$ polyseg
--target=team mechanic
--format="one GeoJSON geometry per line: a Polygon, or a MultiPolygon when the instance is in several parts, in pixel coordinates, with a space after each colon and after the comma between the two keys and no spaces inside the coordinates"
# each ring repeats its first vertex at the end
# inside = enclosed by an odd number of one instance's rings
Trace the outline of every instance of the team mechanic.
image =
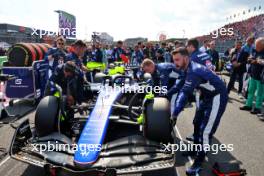
{"type": "MultiPolygon", "coordinates": [[[[190,38],[187,42],[187,47],[186,47],[190,56],[191,61],[198,63],[205,66],[209,69],[213,71],[215,70],[215,66],[212,63],[212,57],[208,54],[207,53],[200,50],[199,49],[199,41],[195,38],[191,39],[190,38]]],[[[195,90],[194,92],[194,96],[190,97],[189,100],[190,101],[194,100],[195,98],[197,109],[199,106],[199,99],[201,99],[203,95],[199,91],[195,90]]],[[[200,128],[199,127],[199,123],[197,127],[196,125],[197,119],[193,118],[194,132],[196,127],[200,128]]],[[[193,138],[194,134],[191,135],[186,137],[187,140],[192,141],[193,141],[193,138]]]]}
{"type": "Polygon", "coordinates": [[[77,104],[75,103],[80,104],[84,101],[83,96],[84,98],[84,80],[83,73],[78,68],[75,64],[75,63],[71,61],[67,61],[67,62],[58,66],[48,81],[45,93],[47,95],[53,95],[58,97],[61,96],[63,97],[64,106],[63,106],[66,113],[66,117],[61,117],[61,130],[62,130],[67,134],[70,130],[67,128],[69,127],[67,122],[74,117],[74,112],[71,106],[77,104]],[[61,87],[62,95],[60,95],[58,91],[58,87],[55,85],[59,85],[61,87]]]}
{"type": "Polygon", "coordinates": [[[72,52],[71,52],[67,55],[66,56],[66,61],[70,61],[74,62],[77,67],[83,71],[88,71],[84,64],[83,63],[83,57],[86,49],[86,45],[82,40],[79,40],[75,41],[72,45],[72,52]]]}
{"type": "Polygon", "coordinates": [[[47,63],[48,62],[49,67],[48,68],[48,77],[50,77],[58,65],[64,63],[66,58],[67,50],[65,48],[65,39],[61,36],[56,39],[56,47],[50,48],[47,52],[44,59],[47,63]]]}
{"type": "MultiPolygon", "coordinates": [[[[212,64],[212,58],[206,53],[199,51],[198,46],[199,48],[199,43],[197,39],[191,39],[187,41],[187,50],[190,55],[190,58],[192,62],[195,62],[205,66],[209,69],[213,71],[214,70],[214,66],[212,64]]],[[[186,75],[185,76],[183,72],[179,72],[181,73],[179,78],[175,84],[169,89],[168,93],[168,97],[171,99],[174,94],[178,93],[184,84],[185,79],[186,75]]],[[[192,101],[193,98],[190,98],[189,101],[192,101]]],[[[199,106],[198,104],[197,108],[199,106]]],[[[190,136],[189,138],[191,138],[190,136]]]]}
{"type": "MultiPolygon", "coordinates": [[[[214,68],[212,64],[212,58],[207,53],[199,51],[199,43],[197,39],[189,39],[187,42],[187,50],[190,55],[190,58],[192,62],[194,62],[198,63],[207,67],[208,69],[213,70],[214,68]]],[[[169,89],[168,93],[168,97],[171,99],[174,94],[178,93],[178,92],[182,87],[184,85],[185,77],[184,73],[181,72],[180,76],[176,83],[169,89]]],[[[193,98],[190,98],[189,101],[192,101],[193,98]]],[[[191,138],[190,136],[188,139],[191,138]]]]}
{"type": "MultiPolygon", "coordinates": [[[[200,51],[199,48],[199,42],[197,39],[193,38],[188,40],[186,45],[188,52],[190,56],[191,61],[198,63],[205,66],[209,69],[213,71],[215,67],[212,64],[212,58],[205,52],[200,51]]],[[[182,74],[181,74],[179,78],[180,79],[177,79],[174,85],[170,90],[169,88],[167,95],[170,100],[171,98],[172,106],[174,104],[177,94],[184,84],[186,75],[182,74]]],[[[194,92],[195,93],[190,96],[189,95],[188,102],[190,103],[194,101],[196,101],[196,106],[198,109],[199,105],[199,99],[202,98],[202,94],[198,91],[195,90],[194,92]]],[[[193,138],[194,134],[191,135],[186,137],[187,140],[192,141],[193,141],[193,138]]],[[[195,132],[195,128],[200,127],[196,125],[196,121],[198,121],[194,118],[193,122],[194,128],[194,130],[195,132]]]]}
{"type": "MultiPolygon", "coordinates": [[[[200,128],[195,128],[194,137],[194,144],[206,145],[208,146],[211,142],[212,137],[216,131],[226,107],[228,100],[228,96],[226,88],[224,82],[214,73],[203,65],[197,63],[190,60],[189,55],[187,49],[181,47],[172,52],[173,58],[176,68],[181,70],[185,72],[186,77],[185,82],[183,86],[180,90],[176,100],[174,109],[172,114],[172,118],[173,122],[176,122],[178,116],[183,109],[187,101],[189,96],[193,93],[194,89],[200,90],[203,95],[202,99],[200,99],[200,104],[196,111],[195,118],[197,120],[197,124],[200,128]]],[[[204,149],[197,151],[190,151],[190,154],[196,156],[196,157],[192,166],[185,171],[189,176],[197,173],[201,170],[202,162],[204,161],[206,154],[204,149]]]]}
{"type": "Polygon", "coordinates": [[[198,63],[202,65],[204,65],[209,69],[213,71],[216,69],[212,63],[212,59],[210,55],[209,55],[205,52],[201,52],[198,47],[199,47],[199,43],[197,39],[189,39],[187,42],[187,48],[188,52],[190,55],[191,61],[198,63]]]}
{"type": "Polygon", "coordinates": [[[151,85],[154,86],[159,86],[163,87],[166,86],[168,91],[173,85],[176,79],[178,79],[180,75],[179,70],[178,71],[173,63],[163,63],[155,64],[151,59],[145,58],[147,59],[144,59],[141,65],[143,72],[151,74],[152,78],[151,81],[152,81],[151,85]]]}

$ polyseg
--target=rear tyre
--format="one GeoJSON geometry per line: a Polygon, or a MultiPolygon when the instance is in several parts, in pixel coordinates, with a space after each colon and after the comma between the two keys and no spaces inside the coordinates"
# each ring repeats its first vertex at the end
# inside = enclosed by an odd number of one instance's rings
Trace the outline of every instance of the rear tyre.
{"type": "Polygon", "coordinates": [[[171,135],[172,127],[170,121],[170,106],[169,102],[166,98],[158,97],[159,98],[154,98],[153,101],[148,103],[145,110],[145,116],[144,131],[144,136],[149,139],[152,140],[159,142],[170,142],[172,139],[171,135]]]}
{"type": "Polygon", "coordinates": [[[51,96],[46,96],[41,100],[36,109],[35,120],[35,127],[37,135],[40,137],[46,136],[56,131],[57,131],[58,118],[59,106],[59,101],[57,97],[51,96]]]}

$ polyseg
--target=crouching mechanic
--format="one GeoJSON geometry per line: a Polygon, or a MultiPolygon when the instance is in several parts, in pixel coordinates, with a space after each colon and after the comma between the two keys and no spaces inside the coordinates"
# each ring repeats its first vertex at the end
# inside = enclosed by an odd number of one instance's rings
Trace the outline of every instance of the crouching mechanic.
{"type": "Polygon", "coordinates": [[[195,116],[197,120],[197,126],[194,131],[194,143],[202,147],[197,151],[190,151],[192,155],[196,156],[195,160],[192,166],[186,170],[187,175],[192,175],[198,173],[201,169],[202,162],[204,161],[206,154],[205,147],[206,145],[207,149],[210,144],[212,137],[216,131],[220,122],[222,116],[226,108],[228,97],[227,91],[223,81],[214,73],[203,65],[196,63],[191,61],[188,55],[188,51],[184,48],[179,48],[172,52],[174,64],[175,64],[177,69],[180,69],[185,72],[185,82],[183,86],[180,90],[176,100],[174,109],[171,117],[173,122],[175,123],[179,114],[184,108],[189,96],[193,93],[194,89],[200,90],[203,96],[200,100],[200,105],[197,110],[195,116]]]}
{"type": "Polygon", "coordinates": [[[152,81],[151,85],[154,86],[159,86],[166,87],[167,90],[171,88],[175,82],[179,77],[180,73],[179,74],[179,70],[177,70],[174,64],[170,63],[163,63],[155,64],[152,60],[147,58],[148,59],[144,59],[141,65],[143,72],[151,74],[152,78],[151,81],[152,81]]]}
{"type": "Polygon", "coordinates": [[[75,63],[71,61],[68,61],[64,64],[62,64],[57,67],[52,75],[49,80],[46,89],[45,94],[48,95],[53,95],[58,97],[60,96],[59,91],[57,88],[57,85],[61,87],[62,91],[63,102],[63,106],[65,114],[66,117],[60,117],[61,123],[61,128],[65,133],[69,132],[69,127],[67,122],[71,119],[74,118],[74,112],[71,106],[82,103],[84,99],[84,84],[83,73],[76,67],[75,63]]]}

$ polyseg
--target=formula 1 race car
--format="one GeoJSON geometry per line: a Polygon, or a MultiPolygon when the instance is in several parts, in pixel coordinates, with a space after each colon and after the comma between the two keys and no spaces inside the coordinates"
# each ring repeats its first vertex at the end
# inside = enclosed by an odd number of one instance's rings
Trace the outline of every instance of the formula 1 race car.
{"type": "Polygon", "coordinates": [[[170,120],[170,107],[169,102],[166,98],[160,97],[156,97],[152,94],[140,91],[138,91],[144,84],[136,83],[130,76],[122,75],[117,76],[105,76],[102,83],[92,83],[91,88],[94,93],[96,100],[86,104],[72,107],[76,112],[80,109],[85,109],[89,114],[85,117],[77,113],[74,118],[69,120],[68,124],[70,128],[67,134],[63,132],[61,124],[61,116],[66,116],[62,105],[63,99],[53,96],[46,96],[40,102],[36,110],[34,127],[26,120],[16,127],[16,131],[10,149],[10,154],[12,158],[37,166],[42,167],[48,175],[111,175],[142,173],[153,173],[154,171],[165,172],[174,172],[175,158],[175,154],[165,149],[165,144],[171,143],[175,143],[175,134],[172,129],[172,124],[170,120]]]}

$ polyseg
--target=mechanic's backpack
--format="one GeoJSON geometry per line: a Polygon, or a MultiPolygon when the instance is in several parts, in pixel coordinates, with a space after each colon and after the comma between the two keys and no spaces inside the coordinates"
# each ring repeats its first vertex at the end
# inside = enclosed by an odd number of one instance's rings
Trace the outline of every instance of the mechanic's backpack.
{"type": "Polygon", "coordinates": [[[242,169],[241,166],[241,162],[234,160],[235,161],[223,162],[216,162],[213,166],[213,173],[217,176],[245,176],[247,174],[245,169],[242,169]]]}

